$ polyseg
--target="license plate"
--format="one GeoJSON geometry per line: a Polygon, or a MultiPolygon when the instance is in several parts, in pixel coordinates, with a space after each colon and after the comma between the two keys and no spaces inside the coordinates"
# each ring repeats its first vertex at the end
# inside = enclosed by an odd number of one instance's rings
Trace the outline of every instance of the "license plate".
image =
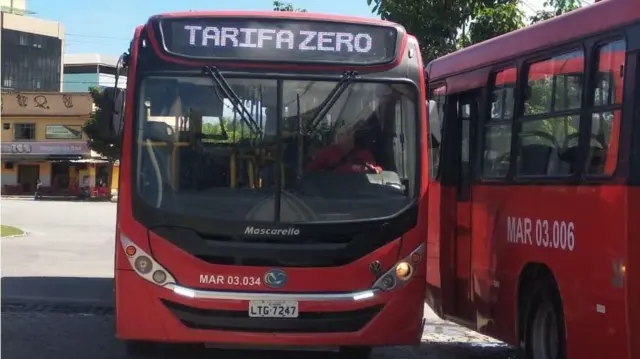
{"type": "Polygon", "coordinates": [[[249,306],[249,317],[274,318],[297,318],[299,314],[298,311],[298,301],[285,301],[265,300],[263,301],[250,301],[249,306]]]}

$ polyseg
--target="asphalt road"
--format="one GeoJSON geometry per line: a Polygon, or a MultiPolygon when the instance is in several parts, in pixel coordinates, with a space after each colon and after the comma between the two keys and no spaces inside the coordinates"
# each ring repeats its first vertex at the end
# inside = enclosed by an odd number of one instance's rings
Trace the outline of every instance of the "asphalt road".
{"type": "MultiPolygon", "coordinates": [[[[28,233],[25,237],[1,239],[2,300],[1,357],[8,359],[69,359],[126,358],[122,345],[113,336],[112,282],[115,215],[116,205],[110,203],[62,202],[2,199],[1,205],[1,223],[20,227],[28,233]]],[[[427,325],[423,338],[423,344],[420,348],[397,347],[377,349],[371,358],[416,359],[420,358],[439,359],[504,359],[512,357],[512,351],[495,341],[441,320],[427,308],[427,325]]],[[[213,353],[216,358],[280,358],[331,358],[328,353],[247,352],[212,350],[190,347],[182,348],[169,347],[162,349],[157,358],[190,358],[211,357],[213,353]]]]}
{"type": "Polygon", "coordinates": [[[43,201],[3,199],[0,205],[2,223],[19,227],[28,233],[27,237],[2,240],[2,276],[52,276],[75,277],[113,277],[113,254],[116,204],[108,202],[75,202],[43,201]]]}

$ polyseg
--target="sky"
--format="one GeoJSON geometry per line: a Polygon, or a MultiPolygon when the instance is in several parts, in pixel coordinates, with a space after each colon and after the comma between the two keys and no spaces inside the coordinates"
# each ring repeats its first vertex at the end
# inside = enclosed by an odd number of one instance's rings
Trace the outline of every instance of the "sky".
{"type": "MultiPolygon", "coordinates": [[[[99,53],[114,56],[118,56],[128,49],[135,27],[145,23],[149,17],[158,13],[194,10],[272,10],[272,0],[125,0],[89,1],[85,0],[27,0],[27,9],[37,13],[32,16],[61,22],[65,27],[66,45],[65,53],[99,53]]],[[[373,17],[365,0],[286,0],[283,2],[292,2],[295,7],[304,8],[311,12],[317,12],[355,16],[373,17]]]]}
{"type": "MultiPolygon", "coordinates": [[[[66,45],[65,53],[99,53],[117,57],[128,48],[135,27],[144,23],[152,15],[165,12],[197,10],[272,10],[272,0],[114,0],[98,1],[76,0],[27,0],[27,9],[36,13],[31,16],[57,21],[65,25],[66,45]]],[[[365,0],[284,0],[294,4],[295,7],[304,8],[311,12],[317,12],[355,16],[374,17],[365,0]]],[[[522,9],[528,14],[541,7],[544,0],[522,0],[522,9]]]]}

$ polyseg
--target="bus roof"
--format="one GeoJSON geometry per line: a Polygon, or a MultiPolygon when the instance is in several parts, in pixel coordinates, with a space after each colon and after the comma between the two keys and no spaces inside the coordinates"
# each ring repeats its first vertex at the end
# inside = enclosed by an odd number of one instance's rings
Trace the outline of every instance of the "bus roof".
{"type": "Polygon", "coordinates": [[[627,24],[637,20],[640,14],[640,3],[636,0],[604,0],[546,21],[517,30],[469,47],[444,56],[430,62],[426,68],[429,74],[429,78],[433,80],[496,63],[509,60],[523,53],[533,52],[581,37],[586,34],[595,33],[627,24]]]}
{"type": "Polygon", "coordinates": [[[238,17],[249,18],[253,17],[260,18],[276,18],[306,20],[330,22],[342,22],[367,25],[380,26],[402,26],[396,23],[375,18],[357,17],[321,13],[299,12],[275,11],[189,11],[187,12],[180,12],[164,13],[152,16],[150,19],[155,19],[171,17],[190,18],[188,17],[238,17]]]}

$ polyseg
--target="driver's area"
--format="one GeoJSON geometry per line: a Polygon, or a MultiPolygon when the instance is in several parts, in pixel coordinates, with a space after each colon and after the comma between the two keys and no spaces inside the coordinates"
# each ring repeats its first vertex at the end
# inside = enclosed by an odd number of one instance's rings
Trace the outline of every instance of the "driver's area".
{"type": "Polygon", "coordinates": [[[157,207],[178,207],[188,202],[191,209],[211,210],[228,218],[267,218],[272,211],[273,196],[279,184],[285,200],[291,203],[290,219],[297,221],[366,218],[388,215],[402,208],[415,193],[415,177],[416,143],[415,138],[416,106],[414,88],[404,84],[334,81],[302,81],[224,76],[222,87],[206,76],[153,76],[142,80],[137,130],[138,153],[136,162],[138,192],[146,202],[157,207]],[[378,207],[356,205],[356,200],[380,203],[378,207]]]}

